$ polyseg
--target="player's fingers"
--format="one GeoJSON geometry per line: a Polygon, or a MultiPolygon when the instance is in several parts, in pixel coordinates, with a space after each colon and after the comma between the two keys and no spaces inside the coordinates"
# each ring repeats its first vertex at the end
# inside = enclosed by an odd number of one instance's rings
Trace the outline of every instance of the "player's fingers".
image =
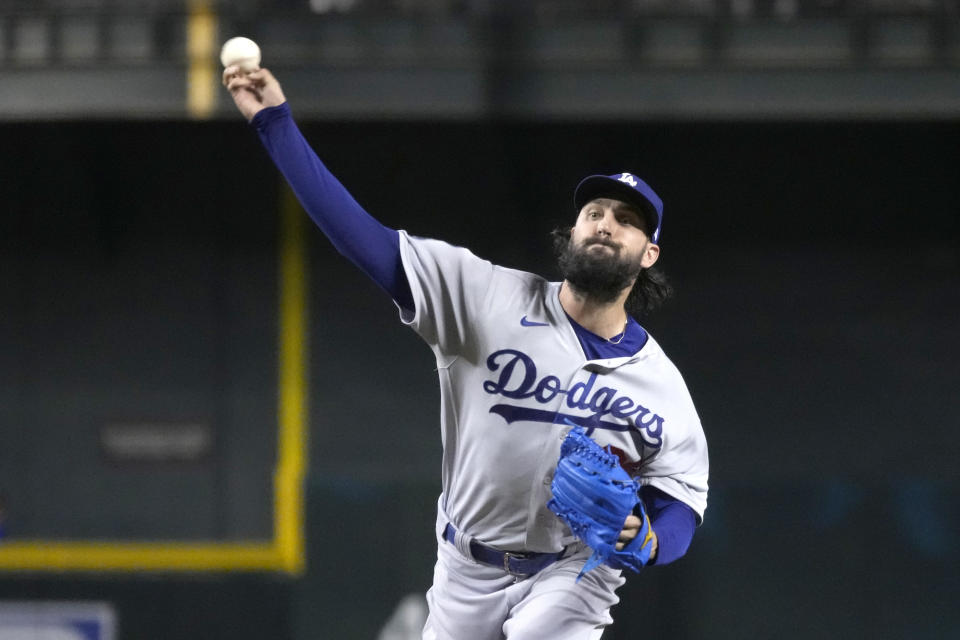
{"type": "Polygon", "coordinates": [[[260,84],[264,84],[272,82],[277,82],[276,78],[273,75],[267,68],[257,68],[257,69],[248,73],[248,77],[260,84]]]}
{"type": "Polygon", "coordinates": [[[252,85],[244,78],[240,77],[234,77],[229,80],[225,86],[229,91],[234,92],[240,89],[248,88],[252,85]]]}
{"type": "Polygon", "coordinates": [[[618,537],[618,541],[616,544],[616,549],[618,550],[622,549],[625,545],[634,539],[638,534],[642,523],[639,518],[633,515],[629,515],[625,520],[624,525],[618,537]]]}
{"type": "Polygon", "coordinates": [[[239,68],[237,65],[232,65],[227,67],[223,70],[222,77],[222,83],[224,86],[228,86],[229,82],[234,78],[240,75],[239,68]]]}
{"type": "Polygon", "coordinates": [[[262,86],[265,80],[255,72],[257,71],[246,72],[242,71],[237,65],[232,65],[224,69],[222,76],[222,81],[223,85],[229,88],[231,82],[235,80],[242,80],[251,85],[256,86],[262,86]]]}
{"type": "Polygon", "coordinates": [[[247,76],[243,74],[232,76],[227,82],[225,87],[233,93],[245,89],[256,93],[261,89],[261,85],[253,81],[247,76]]]}

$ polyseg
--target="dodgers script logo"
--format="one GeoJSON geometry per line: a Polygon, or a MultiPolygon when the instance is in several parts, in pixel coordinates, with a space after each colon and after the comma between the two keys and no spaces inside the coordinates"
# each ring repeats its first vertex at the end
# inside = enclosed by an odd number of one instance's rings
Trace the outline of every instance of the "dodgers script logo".
{"type": "Polygon", "coordinates": [[[574,383],[569,389],[562,388],[560,379],[550,374],[538,379],[536,364],[530,356],[516,349],[501,349],[487,357],[486,365],[491,372],[499,372],[498,378],[483,382],[484,392],[510,399],[532,399],[541,404],[548,404],[561,395],[565,396],[565,405],[571,409],[592,412],[587,417],[559,412],[507,404],[494,404],[489,411],[504,418],[508,424],[521,420],[559,424],[569,420],[586,428],[589,436],[595,428],[619,431],[634,430],[648,447],[659,449],[662,444],[663,418],[626,396],[620,395],[616,389],[604,386],[596,388],[597,374],[592,372],[586,381],[574,383]],[[602,419],[607,416],[622,420],[618,422],[602,419]]]}

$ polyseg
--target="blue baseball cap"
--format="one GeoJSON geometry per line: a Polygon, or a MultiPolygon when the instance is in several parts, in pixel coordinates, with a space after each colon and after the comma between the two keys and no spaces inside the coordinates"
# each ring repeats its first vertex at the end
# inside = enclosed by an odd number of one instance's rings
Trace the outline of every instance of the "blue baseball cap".
{"type": "Polygon", "coordinates": [[[622,201],[637,207],[646,217],[649,225],[651,242],[659,243],[663,211],[663,202],[650,186],[633,174],[625,172],[611,175],[592,175],[585,178],[579,183],[575,190],[574,200],[577,211],[593,199],[606,197],[622,201]]]}

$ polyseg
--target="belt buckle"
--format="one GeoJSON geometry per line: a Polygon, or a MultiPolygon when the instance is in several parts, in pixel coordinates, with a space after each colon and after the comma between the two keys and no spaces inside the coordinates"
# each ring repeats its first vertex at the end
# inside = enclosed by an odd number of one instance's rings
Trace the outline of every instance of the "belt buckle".
{"type": "Polygon", "coordinates": [[[520,572],[516,572],[511,569],[510,564],[510,559],[523,560],[527,558],[527,554],[519,554],[506,551],[503,554],[503,565],[504,571],[513,576],[516,582],[519,582],[521,578],[529,576],[528,574],[520,572]]]}

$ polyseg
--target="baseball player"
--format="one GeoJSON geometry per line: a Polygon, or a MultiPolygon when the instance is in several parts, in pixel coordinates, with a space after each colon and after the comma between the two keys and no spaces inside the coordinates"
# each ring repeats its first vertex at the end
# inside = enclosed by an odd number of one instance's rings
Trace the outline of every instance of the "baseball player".
{"type": "Polygon", "coordinates": [[[338,249],[389,294],[399,309],[400,320],[416,331],[435,353],[441,390],[442,484],[435,528],[438,552],[423,638],[460,640],[591,639],[601,636],[624,579],[619,571],[603,563],[577,579],[591,552],[547,506],[561,445],[572,425],[584,427],[591,438],[618,456],[622,466],[642,484],[639,510],[625,519],[616,549],[632,545],[648,516],[649,564],[666,565],[685,554],[706,507],[708,456],[701,424],[682,378],[658,344],[629,313],[663,294],[662,283],[649,270],[658,260],[663,204],[649,185],[630,173],[585,178],[575,189],[576,220],[555,235],[563,281],[554,283],[530,273],[496,266],[462,248],[385,227],[367,213],[324,166],[299,131],[277,80],[265,68],[244,74],[229,66],[222,77],[225,86],[312,219],[338,249]]]}

